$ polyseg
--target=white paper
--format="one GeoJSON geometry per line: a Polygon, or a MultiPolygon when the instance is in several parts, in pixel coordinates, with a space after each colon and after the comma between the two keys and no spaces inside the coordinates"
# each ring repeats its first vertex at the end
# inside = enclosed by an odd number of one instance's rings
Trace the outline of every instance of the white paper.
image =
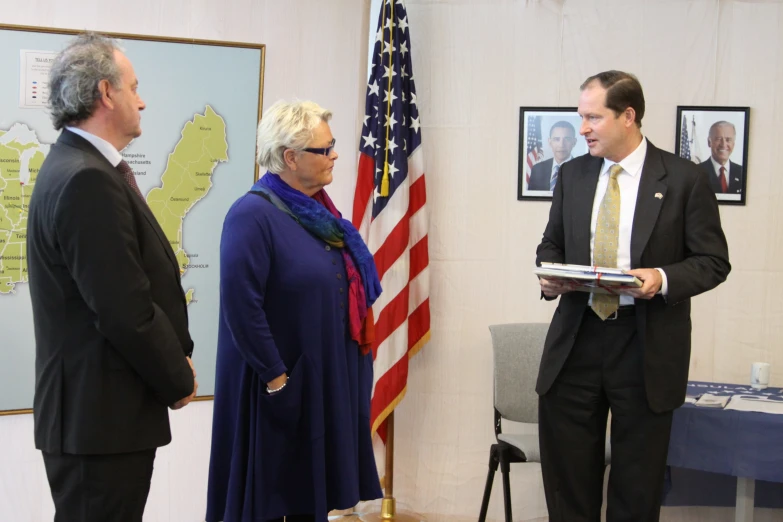
{"type": "Polygon", "coordinates": [[[766,413],[773,414],[779,414],[783,415],[783,401],[771,400],[767,397],[763,396],[739,395],[733,395],[730,402],[724,409],[731,410],[766,413]]]}
{"type": "Polygon", "coordinates": [[[48,75],[57,52],[48,51],[28,50],[20,49],[19,108],[46,108],[49,95],[48,75]]]}
{"type": "Polygon", "coordinates": [[[710,394],[703,394],[695,403],[695,405],[700,407],[715,408],[724,408],[729,401],[730,401],[731,397],[727,396],[721,396],[710,394]]]}

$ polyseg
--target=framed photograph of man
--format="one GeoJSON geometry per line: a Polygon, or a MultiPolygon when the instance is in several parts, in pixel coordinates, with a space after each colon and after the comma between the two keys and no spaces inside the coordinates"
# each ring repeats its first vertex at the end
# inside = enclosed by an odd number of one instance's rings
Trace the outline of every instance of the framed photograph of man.
{"type": "Polygon", "coordinates": [[[518,189],[517,200],[551,200],[554,187],[559,173],[560,165],[571,158],[587,153],[588,149],[585,139],[579,135],[581,120],[575,107],[520,107],[519,138],[518,189]]]}
{"type": "Polygon", "coordinates": [[[675,152],[679,156],[694,162],[700,166],[708,180],[720,204],[745,205],[746,197],[749,121],[749,107],[733,107],[677,106],[677,131],[675,152]]]}

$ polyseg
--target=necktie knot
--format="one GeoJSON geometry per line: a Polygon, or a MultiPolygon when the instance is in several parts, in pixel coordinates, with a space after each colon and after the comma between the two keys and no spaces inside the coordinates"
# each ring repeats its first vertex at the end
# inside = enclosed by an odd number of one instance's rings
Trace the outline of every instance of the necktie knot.
{"type": "Polygon", "coordinates": [[[623,170],[623,169],[619,164],[615,164],[610,167],[609,171],[611,178],[616,180],[618,176],[623,170]]]}
{"type": "Polygon", "coordinates": [[[124,175],[133,174],[133,171],[129,164],[124,160],[121,160],[117,166],[118,170],[124,175]]]}
{"type": "Polygon", "coordinates": [[[116,167],[126,182],[142,200],[144,200],[136,181],[135,176],[131,167],[125,160],[121,160],[117,167],[116,167]]]}

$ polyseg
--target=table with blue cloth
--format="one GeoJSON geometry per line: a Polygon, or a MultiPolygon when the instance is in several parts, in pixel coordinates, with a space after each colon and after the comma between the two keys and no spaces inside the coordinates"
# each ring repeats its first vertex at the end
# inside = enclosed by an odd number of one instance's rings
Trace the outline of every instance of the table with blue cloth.
{"type": "MultiPolygon", "coordinates": [[[[691,505],[722,506],[736,505],[736,521],[752,522],[754,506],[783,509],[783,415],[703,407],[687,403],[674,412],[668,459],[667,488],[664,505],[674,506],[691,505]]],[[[748,386],[703,382],[689,382],[687,396],[694,397],[709,394],[721,396],[750,395],[773,401],[783,401],[783,388],[755,390],[748,386]]]]}

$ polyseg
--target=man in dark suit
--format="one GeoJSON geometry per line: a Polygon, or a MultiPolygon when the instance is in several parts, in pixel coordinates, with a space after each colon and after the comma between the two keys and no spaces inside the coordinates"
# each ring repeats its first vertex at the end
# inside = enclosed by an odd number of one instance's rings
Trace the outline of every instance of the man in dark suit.
{"type": "Polygon", "coordinates": [[[79,36],[55,58],[50,74],[50,106],[55,129],[64,129],[40,170],[30,204],[27,251],[36,343],[36,375],[34,405],[35,444],[42,452],[56,510],[55,522],[140,522],[149,491],[155,450],[171,441],[167,407],[179,409],[192,400],[198,387],[189,357],[194,346],[188,331],[186,304],[179,278],[179,268],[169,243],[139,191],[132,172],[118,151],[140,134],[140,111],[146,108],[137,91],[138,82],[130,62],[110,40],[92,33],[79,36]]]}
{"type": "Polygon", "coordinates": [[[735,146],[736,130],[732,123],[725,121],[719,121],[711,125],[708,136],[708,145],[711,151],[711,158],[700,164],[706,174],[713,192],[717,194],[740,194],[742,190],[742,182],[743,170],[741,166],[729,160],[735,146]]]}
{"type": "Polygon", "coordinates": [[[658,520],[673,408],[684,402],[689,365],[691,335],[690,298],[722,283],[730,270],[727,245],[721,226],[716,200],[698,166],[655,147],[640,132],[645,103],[641,86],[635,76],[615,70],[589,77],[581,87],[578,112],[582,118],[581,134],[585,136],[590,153],[565,163],[553,195],[549,220],[537,252],[537,263],[548,262],[618,267],[642,280],[642,287],[620,291],[621,295],[602,295],[573,291],[570,285],[541,278],[542,297],[560,300],[547,335],[537,383],[542,470],[551,522],[596,522],[600,521],[607,417],[611,409],[611,472],[609,480],[607,521],[647,522],[658,520]]]}
{"type": "Polygon", "coordinates": [[[550,128],[549,145],[553,153],[553,158],[537,163],[532,167],[530,180],[528,186],[528,190],[552,191],[556,183],[561,164],[571,159],[571,153],[576,143],[575,132],[573,125],[566,121],[558,121],[550,128]]]}

